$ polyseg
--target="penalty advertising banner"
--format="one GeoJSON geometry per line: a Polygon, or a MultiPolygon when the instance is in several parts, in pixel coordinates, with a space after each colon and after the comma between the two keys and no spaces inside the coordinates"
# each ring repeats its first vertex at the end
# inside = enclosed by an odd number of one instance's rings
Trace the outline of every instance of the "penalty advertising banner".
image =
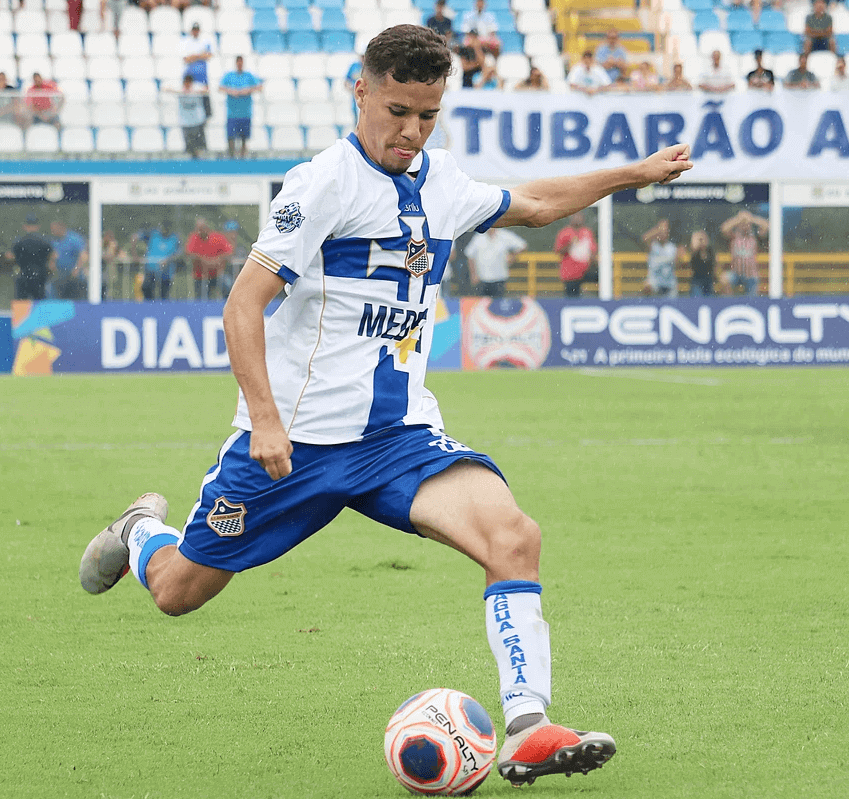
{"type": "Polygon", "coordinates": [[[752,366],[832,365],[849,363],[849,301],[819,296],[796,299],[738,298],[615,301],[543,299],[463,299],[462,304],[462,369],[569,367],[752,366]]]}
{"type": "Polygon", "coordinates": [[[690,142],[695,166],[687,180],[716,181],[826,180],[845,175],[849,164],[849,113],[845,93],[779,90],[772,96],[747,91],[718,97],[699,92],[646,94],[602,94],[590,97],[577,93],[500,92],[465,90],[445,94],[441,123],[448,137],[447,146],[463,171],[478,180],[511,183],[560,174],[576,174],[633,162],[676,142],[690,142]]]}

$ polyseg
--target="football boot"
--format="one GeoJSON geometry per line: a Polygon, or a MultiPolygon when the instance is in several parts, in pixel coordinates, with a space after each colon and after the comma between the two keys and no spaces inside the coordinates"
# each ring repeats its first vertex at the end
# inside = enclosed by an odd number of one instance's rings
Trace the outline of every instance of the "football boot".
{"type": "Polygon", "coordinates": [[[168,513],[168,504],[164,497],[156,493],[146,493],[141,496],[115,521],[97,535],[88,545],[81,560],[79,574],[82,587],[91,594],[99,594],[105,592],[117,583],[129,570],[129,549],[127,544],[130,532],[135,523],[144,518],[154,518],[164,522],[168,513]]]}

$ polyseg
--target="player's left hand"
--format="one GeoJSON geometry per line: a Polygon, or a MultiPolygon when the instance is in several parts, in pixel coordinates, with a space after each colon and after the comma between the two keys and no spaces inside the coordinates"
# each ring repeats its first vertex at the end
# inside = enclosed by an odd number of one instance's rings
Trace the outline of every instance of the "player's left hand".
{"type": "Polygon", "coordinates": [[[692,168],[694,164],[690,160],[690,148],[688,144],[679,143],[662,149],[645,159],[641,165],[643,174],[638,187],[646,186],[655,183],[666,184],[680,176],[683,172],[692,168]]]}

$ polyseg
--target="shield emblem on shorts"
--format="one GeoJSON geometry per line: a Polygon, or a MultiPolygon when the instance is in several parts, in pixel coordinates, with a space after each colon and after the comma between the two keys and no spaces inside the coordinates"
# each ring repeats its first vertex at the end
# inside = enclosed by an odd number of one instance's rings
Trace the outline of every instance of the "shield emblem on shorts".
{"type": "Polygon", "coordinates": [[[235,537],[241,535],[244,531],[244,521],[247,511],[243,503],[230,503],[223,497],[219,497],[215,502],[213,507],[206,517],[208,526],[221,537],[235,537]]]}

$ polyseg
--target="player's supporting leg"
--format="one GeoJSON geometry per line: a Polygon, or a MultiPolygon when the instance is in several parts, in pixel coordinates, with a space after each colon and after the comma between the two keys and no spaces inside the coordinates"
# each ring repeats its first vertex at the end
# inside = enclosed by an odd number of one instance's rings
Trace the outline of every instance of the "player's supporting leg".
{"type": "Polygon", "coordinates": [[[177,549],[180,533],[164,523],[168,510],[167,501],[159,494],[149,493],[141,496],[113,523],[95,537],[88,546],[81,561],[80,578],[83,588],[91,593],[102,593],[115,585],[130,569],[143,586],[149,590],[157,606],[168,615],[182,615],[198,608],[221,591],[232,577],[234,573],[197,564],[185,558],[177,549]]]}
{"type": "Polygon", "coordinates": [[[538,525],[520,510],[505,483],[493,472],[477,463],[461,462],[422,483],[411,509],[410,520],[423,534],[463,552],[485,569],[487,587],[485,593],[487,636],[499,670],[501,698],[508,733],[498,761],[499,773],[515,785],[530,784],[539,776],[558,773],[568,775],[601,767],[615,752],[614,740],[606,733],[580,732],[552,724],[545,715],[551,694],[549,629],[542,616],[538,575],[541,539],[538,525]]]}

